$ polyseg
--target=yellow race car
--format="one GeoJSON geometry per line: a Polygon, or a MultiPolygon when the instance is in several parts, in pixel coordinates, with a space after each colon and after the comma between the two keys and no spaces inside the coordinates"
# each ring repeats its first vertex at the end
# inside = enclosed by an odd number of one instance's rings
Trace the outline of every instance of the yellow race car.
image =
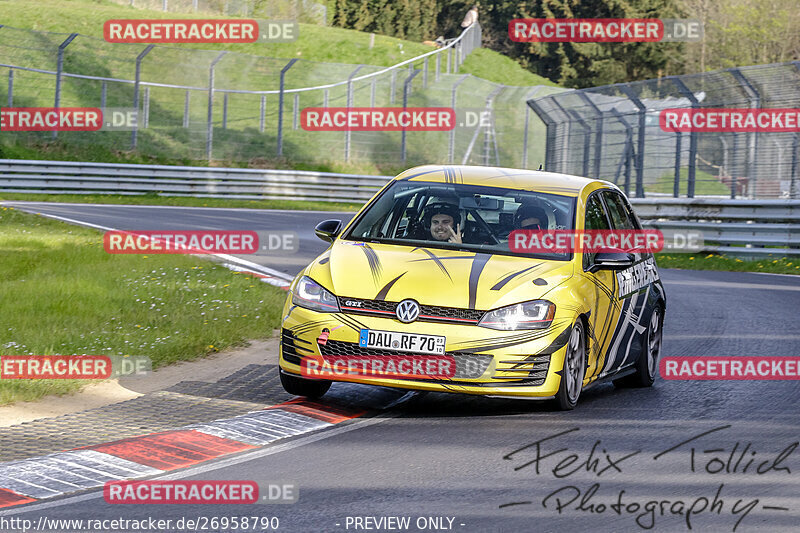
{"type": "Polygon", "coordinates": [[[340,220],[326,220],[316,227],[316,235],[332,244],[293,280],[283,312],[280,363],[281,382],[288,393],[320,398],[335,380],[419,390],[554,400],[559,409],[573,409],[584,388],[609,378],[621,386],[651,386],[657,373],[666,296],[651,252],[519,249],[511,240],[520,231],[641,231],[640,223],[622,192],[609,182],[547,172],[501,168],[433,165],[408,169],[384,186],[343,229],[340,220]]]}

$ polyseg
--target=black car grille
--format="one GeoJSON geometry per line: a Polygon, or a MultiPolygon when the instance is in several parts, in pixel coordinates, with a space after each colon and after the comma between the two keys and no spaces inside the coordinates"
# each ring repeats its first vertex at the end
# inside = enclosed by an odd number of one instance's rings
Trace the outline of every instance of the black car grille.
{"type": "Polygon", "coordinates": [[[508,380],[510,383],[517,384],[519,380],[524,380],[526,385],[535,386],[539,386],[543,384],[547,376],[550,363],[550,354],[531,356],[524,361],[514,360],[503,360],[499,361],[501,367],[495,369],[493,379],[508,380]]]}
{"type": "MultiPolygon", "coordinates": [[[[362,348],[359,344],[342,341],[328,340],[325,345],[319,345],[322,356],[377,356],[389,358],[394,357],[406,357],[423,356],[421,354],[406,352],[388,352],[384,350],[372,348],[362,348]]],[[[456,364],[456,369],[453,378],[477,378],[484,374],[493,358],[490,354],[474,354],[466,352],[446,352],[445,355],[452,356],[456,364]]]]}
{"type": "MultiPolygon", "coordinates": [[[[477,324],[485,313],[485,311],[471,309],[426,305],[420,305],[420,313],[418,321],[455,323],[471,325],[477,324]]],[[[347,313],[377,316],[395,316],[395,310],[399,302],[339,297],[338,302],[341,309],[347,313]]]]}

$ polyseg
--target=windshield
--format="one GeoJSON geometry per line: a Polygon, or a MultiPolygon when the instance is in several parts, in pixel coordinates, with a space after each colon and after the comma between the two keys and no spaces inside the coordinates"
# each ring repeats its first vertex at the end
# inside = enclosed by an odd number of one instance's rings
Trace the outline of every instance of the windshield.
{"type": "Polygon", "coordinates": [[[567,230],[574,229],[575,197],[519,190],[470,185],[396,181],[365,211],[342,238],[348,240],[415,245],[421,245],[434,248],[465,249],[499,254],[560,260],[571,260],[571,253],[527,254],[512,252],[509,246],[509,235],[514,229],[567,230]]]}

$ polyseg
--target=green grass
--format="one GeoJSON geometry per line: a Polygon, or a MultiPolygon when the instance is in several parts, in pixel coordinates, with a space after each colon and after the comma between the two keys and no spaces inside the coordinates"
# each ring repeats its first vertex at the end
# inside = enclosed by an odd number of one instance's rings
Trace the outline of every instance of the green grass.
{"type": "MultiPolygon", "coordinates": [[[[217,89],[277,90],[280,70],[289,59],[302,58],[287,74],[288,87],[312,86],[345,80],[354,64],[366,65],[359,74],[366,74],[433,50],[423,44],[377,35],[373,48],[369,48],[370,34],[351,30],[302,24],[295,43],[218,44],[157,46],[142,61],[142,79],[203,87],[208,84],[208,66],[221,50],[231,52],[215,68],[217,89]]],[[[0,54],[7,63],[52,70],[55,66],[55,50],[66,35],[34,35],[9,28],[59,32],[77,32],[95,40],[79,37],[67,47],[64,62],[66,72],[132,80],[136,55],[145,47],[102,42],[102,24],[110,18],[176,18],[177,14],[137,9],[103,0],[43,0],[36,2],[2,2],[2,23],[7,25],[0,34],[0,54]]],[[[69,153],[60,157],[46,154],[73,151],[84,160],[111,162],[150,162],[186,164],[206,159],[207,93],[200,91],[192,92],[188,112],[189,128],[183,128],[185,90],[151,87],[149,126],[140,130],[138,148],[132,152],[129,132],[61,133],[56,143],[49,134],[10,133],[0,137],[2,157],[74,159],[69,153]]],[[[344,158],[344,134],[340,132],[307,132],[293,127],[294,96],[284,102],[284,157],[277,156],[277,98],[270,94],[266,101],[265,132],[260,131],[260,96],[234,93],[228,97],[227,129],[222,128],[223,94],[217,93],[214,98],[214,148],[211,160],[223,166],[292,167],[337,167],[344,158]]],[[[349,164],[372,168],[367,174],[394,174],[404,167],[441,160],[449,145],[449,133],[412,132],[407,136],[407,159],[400,160],[400,132],[354,133],[349,164]]],[[[483,107],[494,82],[523,86],[552,83],[527,71],[512,60],[491,50],[479,49],[469,56],[459,72],[477,75],[459,86],[458,107],[483,107]]],[[[521,150],[519,111],[528,88],[518,94],[507,90],[497,100],[498,131],[510,140],[503,143],[502,165],[519,167],[521,150]]],[[[15,106],[52,106],[55,91],[51,76],[16,70],[14,81],[15,106]]],[[[422,75],[414,78],[409,106],[450,106],[450,88],[460,75],[442,75],[440,82],[434,82],[431,61],[428,90],[422,88],[422,75]]],[[[62,85],[61,106],[99,106],[101,90],[100,82],[65,77],[62,85]]],[[[402,70],[392,86],[389,74],[378,77],[375,106],[401,105],[406,70],[402,70]]],[[[130,107],[133,100],[131,85],[108,82],[106,107],[130,107]]],[[[543,128],[534,120],[529,158],[534,168],[543,157],[543,128]]],[[[354,106],[371,105],[371,83],[357,82],[354,86],[354,106]]],[[[323,90],[299,93],[298,108],[323,105],[323,90]]],[[[456,159],[460,161],[473,133],[463,130],[456,135],[456,159]]],[[[345,87],[340,85],[329,90],[329,106],[344,105],[345,87]]],[[[6,100],[7,83],[0,83],[0,102],[6,100]]],[[[413,67],[423,68],[420,60],[413,67]]]]}
{"type": "MultiPolygon", "coordinates": [[[[0,354],[68,355],[91,354],[149,356],[155,368],[181,360],[190,360],[258,338],[268,338],[278,325],[286,292],[243,274],[237,275],[222,267],[195,257],[170,255],[110,255],[103,250],[102,235],[96,231],[69,225],[2,207],[0,214],[0,307],[0,354]]],[[[85,382],[70,380],[0,380],[0,404],[33,400],[49,394],[63,394],[77,391],[85,382]]]]}
{"type": "MultiPolygon", "coordinates": [[[[695,195],[716,195],[729,196],[731,190],[718,180],[716,176],[701,170],[696,170],[695,181],[695,195]]],[[[646,185],[645,190],[647,192],[673,194],[674,184],[674,172],[663,175],[657,182],[653,184],[646,185]]],[[[683,167],[680,171],[680,177],[679,190],[681,196],[687,196],[688,180],[688,169],[683,167]]]]}
{"type": "Polygon", "coordinates": [[[249,200],[213,198],[174,197],[151,195],[132,196],[106,195],[51,194],[0,193],[0,201],[21,201],[75,203],[108,204],[143,205],[198,207],[270,209],[330,211],[357,211],[364,204],[309,201],[275,200],[249,200]]]}
{"type": "Polygon", "coordinates": [[[658,267],[697,270],[737,271],[746,272],[761,272],[800,275],[800,258],[790,258],[782,256],[756,260],[745,260],[714,254],[656,254],[658,267]]]}

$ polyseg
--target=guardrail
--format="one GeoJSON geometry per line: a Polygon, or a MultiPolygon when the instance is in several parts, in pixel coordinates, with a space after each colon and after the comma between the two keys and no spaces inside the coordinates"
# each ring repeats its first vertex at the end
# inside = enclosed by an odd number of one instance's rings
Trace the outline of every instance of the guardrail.
{"type": "MultiPolygon", "coordinates": [[[[73,162],[0,159],[0,193],[93,194],[181,196],[217,198],[307,200],[326,202],[365,202],[391,178],[386,176],[360,175],[291,170],[274,170],[73,162]]],[[[704,251],[744,257],[800,255],[800,200],[736,200],[712,198],[677,199],[673,198],[632,198],[631,202],[645,226],[665,230],[698,230],[703,232],[705,243],[704,251]]]]}

